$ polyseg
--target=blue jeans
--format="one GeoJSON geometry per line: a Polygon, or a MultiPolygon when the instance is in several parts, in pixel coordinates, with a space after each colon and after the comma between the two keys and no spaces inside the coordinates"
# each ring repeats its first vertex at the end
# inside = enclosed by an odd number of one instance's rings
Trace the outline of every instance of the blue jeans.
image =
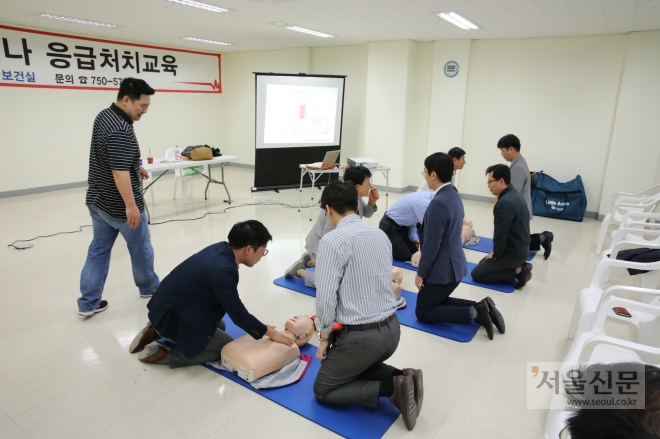
{"type": "Polygon", "coordinates": [[[86,261],[81,274],[80,287],[82,296],[78,300],[79,312],[89,312],[96,308],[100,303],[106,278],[109,270],[111,251],[119,232],[124,237],[130,254],[134,281],[141,294],[153,294],[159,285],[159,279],[154,270],[154,253],[150,240],[146,212],[141,212],[141,222],[137,228],[131,229],[125,219],[117,219],[100,210],[93,206],[88,206],[93,224],[93,239],[89,247],[86,261]]]}

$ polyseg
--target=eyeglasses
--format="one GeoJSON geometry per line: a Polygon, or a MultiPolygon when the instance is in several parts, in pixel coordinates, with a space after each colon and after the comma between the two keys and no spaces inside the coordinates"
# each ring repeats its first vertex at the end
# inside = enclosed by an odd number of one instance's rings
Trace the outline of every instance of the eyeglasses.
{"type": "MultiPolygon", "coordinates": [[[[269,249],[265,248],[264,248],[263,252],[263,256],[265,256],[269,253],[269,249]]],[[[261,247],[254,246],[252,246],[252,247],[255,252],[261,247]]]]}
{"type": "Polygon", "coordinates": [[[421,173],[422,177],[423,176],[427,174],[429,173],[425,170],[424,169],[421,173]]]}
{"type": "Polygon", "coordinates": [[[487,180],[487,185],[490,186],[490,184],[498,180],[494,180],[494,179],[492,180],[487,180]]]}

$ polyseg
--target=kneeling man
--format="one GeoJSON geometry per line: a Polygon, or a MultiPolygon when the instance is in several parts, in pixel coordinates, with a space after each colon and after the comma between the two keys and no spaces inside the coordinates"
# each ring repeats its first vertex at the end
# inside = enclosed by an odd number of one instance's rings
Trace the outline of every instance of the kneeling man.
{"type": "Polygon", "coordinates": [[[404,423],[410,431],[414,428],[423,397],[423,381],[421,369],[397,369],[384,363],[396,350],[400,337],[399,323],[395,314],[396,304],[391,287],[391,273],[392,251],[390,242],[383,232],[361,221],[357,214],[358,196],[354,185],[336,181],[326,187],[321,198],[321,205],[335,229],[323,236],[319,244],[316,267],[317,272],[316,321],[320,342],[316,357],[323,360],[314,385],[315,396],[322,403],[338,405],[353,404],[377,407],[379,397],[386,396],[401,412],[404,423]],[[343,328],[331,333],[334,322],[340,322],[343,328]]]}
{"type": "Polygon", "coordinates": [[[291,346],[294,342],[285,335],[262,323],[247,311],[238,294],[239,263],[252,268],[268,251],[265,247],[272,237],[264,225],[257,220],[248,220],[234,224],[228,236],[228,242],[221,242],[207,247],[181,263],[163,280],[147,305],[149,309],[149,323],[135,338],[129,348],[130,353],[142,351],[139,356],[140,361],[151,363],[166,363],[172,368],[203,364],[219,360],[222,348],[234,339],[224,331],[223,317],[227,312],[234,323],[256,340],[266,336],[275,342],[291,346]],[[176,344],[177,350],[169,350],[154,341],[161,337],[176,344]]]}

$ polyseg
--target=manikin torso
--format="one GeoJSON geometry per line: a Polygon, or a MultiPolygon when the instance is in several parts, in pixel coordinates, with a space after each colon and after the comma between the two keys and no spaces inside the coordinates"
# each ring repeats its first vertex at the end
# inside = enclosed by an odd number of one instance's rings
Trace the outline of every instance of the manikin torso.
{"type": "MultiPolygon", "coordinates": [[[[262,377],[279,370],[300,356],[300,349],[295,343],[291,346],[276,342],[267,337],[257,340],[248,335],[246,335],[225,345],[221,352],[221,361],[224,368],[231,371],[246,381],[251,382],[262,377]]],[[[308,316],[296,316],[286,321],[283,333],[301,345],[307,342],[313,331],[313,323],[308,316]]]]}

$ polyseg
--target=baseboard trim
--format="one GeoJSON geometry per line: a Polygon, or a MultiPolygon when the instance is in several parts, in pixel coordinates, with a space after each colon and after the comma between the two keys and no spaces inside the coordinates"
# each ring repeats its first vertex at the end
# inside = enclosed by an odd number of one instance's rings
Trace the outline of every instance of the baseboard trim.
{"type": "MultiPolygon", "coordinates": [[[[251,164],[242,163],[234,162],[228,162],[224,165],[229,166],[242,168],[249,169],[255,169],[255,165],[251,164]]],[[[215,165],[212,167],[216,167],[219,165],[215,165]]]]}
{"type": "Polygon", "coordinates": [[[74,188],[87,187],[88,184],[87,181],[80,181],[82,182],[77,182],[61,184],[39,187],[16,190],[0,192],[0,198],[5,198],[35,194],[55,191],[69,189],[74,188]]]}

